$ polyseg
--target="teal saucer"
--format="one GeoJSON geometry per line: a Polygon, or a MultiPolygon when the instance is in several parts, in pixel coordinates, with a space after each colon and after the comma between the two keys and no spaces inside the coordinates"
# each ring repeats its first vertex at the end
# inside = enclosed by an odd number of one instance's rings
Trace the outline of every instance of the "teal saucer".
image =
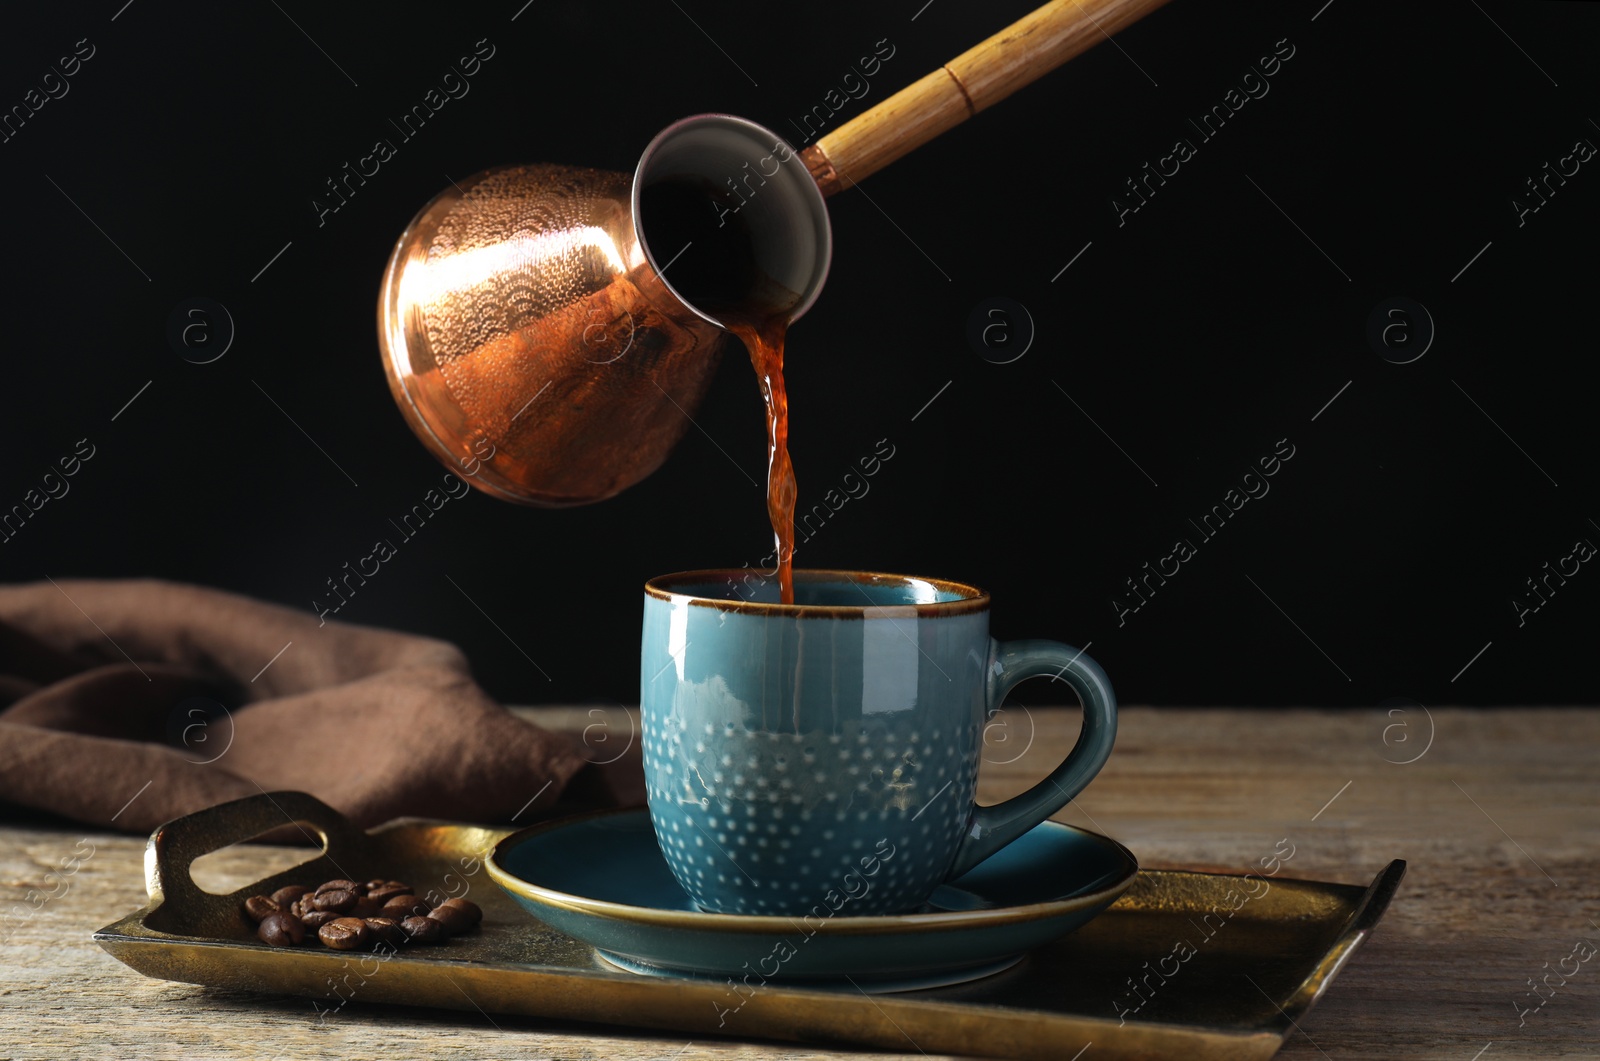
{"type": "Polygon", "coordinates": [[[1097,834],[1047,820],[958,879],[941,887],[919,911],[895,915],[849,916],[849,902],[802,917],[722,914],[699,911],[674,879],[658,847],[646,809],[603,812],[536,825],[501,839],[486,864],[490,876],[531,914],[560,931],[594,946],[602,958],[622,969],[641,974],[729,980],[756,988],[765,983],[891,991],[943,986],[989,975],[1014,965],[1029,950],[1075,930],[1107,907],[1132,883],[1138,863],[1124,846],[1097,834]]]}

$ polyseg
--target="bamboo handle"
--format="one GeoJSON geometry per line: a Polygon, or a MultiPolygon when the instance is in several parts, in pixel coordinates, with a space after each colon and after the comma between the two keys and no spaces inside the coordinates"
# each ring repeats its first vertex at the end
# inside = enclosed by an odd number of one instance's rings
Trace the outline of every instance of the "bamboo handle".
{"type": "Polygon", "coordinates": [[[820,139],[799,154],[825,196],[847,188],[1004,98],[1161,6],[1167,0],[1053,0],[820,139]]]}

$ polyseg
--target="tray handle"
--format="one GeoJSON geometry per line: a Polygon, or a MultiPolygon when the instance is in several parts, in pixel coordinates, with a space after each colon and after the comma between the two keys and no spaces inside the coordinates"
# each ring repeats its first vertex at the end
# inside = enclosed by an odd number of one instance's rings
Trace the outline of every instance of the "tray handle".
{"type": "Polygon", "coordinates": [[[1301,1019],[1321,997],[1349,959],[1372,931],[1385,913],[1405,874],[1407,865],[1404,859],[1394,859],[1375,877],[1358,902],[1338,936],[1316,967],[1282,1006],[1285,1017],[1292,1023],[1301,1019]]]}
{"type": "Polygon", "coordinates": [[[170,902],[196,908],[208,908],[222,901],[232,911],[238,896],[219,896],[198,888],[189,871],[195,859],[286,825],[298,826],[307,838],[323,842],[322,858],[313,861],[360,865],[368,836],[339,812],[307,793],[295,791],[264,792],[223,803],[163,824],[152,833],[145,852],[146,886],[153,906],[170,902]]]}

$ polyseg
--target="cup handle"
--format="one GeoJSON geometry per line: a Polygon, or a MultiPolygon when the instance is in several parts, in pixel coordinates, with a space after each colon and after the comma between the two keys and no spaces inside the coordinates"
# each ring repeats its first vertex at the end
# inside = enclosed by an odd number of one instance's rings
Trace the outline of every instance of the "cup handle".
{"type": "Polygon", "coordinates": [[[1011,689],[1026,678],[1049,675],[1062,678],[1075,690],[1083,704],[1083,725],[1075,746],[1063,762],[1044,780],[1018,796],[989,807],[975,806],[948,878],[953,880],[1059,811],[1095,777],[1110,756],[1116,733],[1116,699],[1109,680],[1097,662],[1071,646],[1046,639],[996,643],[986,691],[986,704],[989,711],[1000,706],[1011,689]]]}

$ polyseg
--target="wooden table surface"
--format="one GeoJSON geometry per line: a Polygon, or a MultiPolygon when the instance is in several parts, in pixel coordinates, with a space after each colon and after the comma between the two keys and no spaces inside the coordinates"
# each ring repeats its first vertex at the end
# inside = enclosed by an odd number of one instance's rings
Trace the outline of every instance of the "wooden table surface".
{"type": "MultiPolygon", "coordinates": [[[[1286,838],[1295,850],[1282,875],[1364,884],[1393,857],[1408,859],[1409,873],[1384,921],[1279,1054],[1284,1059],[1438,1058],[1459,1061],[1600,1056],[1600,961],[1578,963],[1579,941],[1600,942],[1600,710],[1422,710],[1407,713],[1128,708],[1110,765],[1060,820],[1105,832],[1130,846],[1144,866],[1245,870],[1286,838]]],[[[89,939],[92,931],[145,904],[141,837],[0,822],[0,916],[12,911],[61,859],[93,850],[61,893],[25,921],[0,921],[0,1059],[114,1058],[367,1058],[452,1057],[658,1059],[844,1057],[850,1053],[784,1044],[704,1041],[442,1010],[406,1010],[354,1003],[321,1022],[307,999],[224,993],[145,978],[111,958],[89,939]]],[[[1075,734],[1077,712],[1012,706],[991,725],[980,794],[986,803],[1021,791],[1060,759],[1075,734]]],[[[278,866],[283,851],[244,845],[212,857],[207,887],[239,887],[278,866]]],[[[591,721],[582,709],[542,709],[534,716],[557,728],[578,728],[591,721]]],[[[910,1041],[904,1057],[925,1057],[910,1041]]]]}

